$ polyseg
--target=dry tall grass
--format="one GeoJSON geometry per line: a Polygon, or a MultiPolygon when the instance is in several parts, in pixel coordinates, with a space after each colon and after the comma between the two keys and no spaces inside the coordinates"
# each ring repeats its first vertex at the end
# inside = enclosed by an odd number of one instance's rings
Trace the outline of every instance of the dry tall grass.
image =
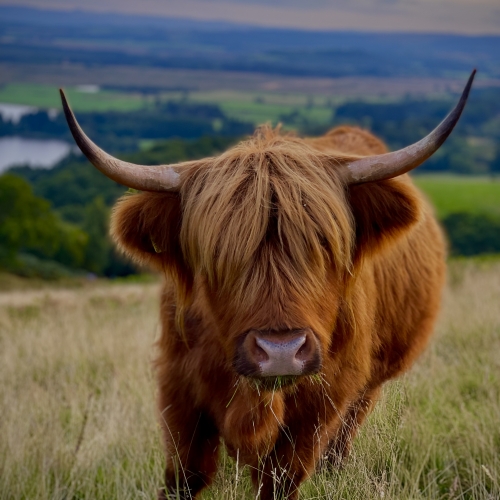
{"type": "MultiPolygon", "coordinates": [[[[0,499],[89,499],[96,500],[153,498],[162,476],[163,459],[154,403],[154,381],[150,366],[158,323],[158,285],[102,285],[76,290],[44,290],[0,293],[0,499]]],[[[387,386],[384,397],[359,435],[352,455],[343,470],[318,474],[303,486],[301,499],[500,499],[500,264],[481,267],[470,263],[453,264],[443,312],[433,344],[408,377],[387,386]]],[[[236,464],[223,455],[216,484],[204,494],[204,499],[253,499],[246,470],[237,470],[236,464]]]]}

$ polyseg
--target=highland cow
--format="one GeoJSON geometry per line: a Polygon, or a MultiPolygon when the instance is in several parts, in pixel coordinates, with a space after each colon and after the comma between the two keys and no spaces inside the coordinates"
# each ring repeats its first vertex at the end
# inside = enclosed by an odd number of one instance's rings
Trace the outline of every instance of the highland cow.
{"type": "Polygon", "coordinates": [[[347,455],[357,430],[375,404],[384,383],[409,369],[429,340],[438,311],[445,274],[445,244],[432,210],[406,173],[421,164],[437,150],[452,131],[464,108],[474,76],[473,72],[457,106],[431,134],[412,146],[388,154],[384,144],[367,131],[347,126],[333,129],[321,138],[303,139],[263,125],[253,136],[214,158],[156,167],[133,165],[107,155],[85,136],[62,94],[65,113],[75,140],[88,159],[109,178],[143,192],[125,195],[114,208],[111,233],[120,248],[135,260],[163,272],[166,277],[161,296],[162,330],[156,367],[167,460],[165,482],[158,498],[193,498],[214,479],[221,442],[232,456],[250,466],[252,481],[262,500],[279,498],[297,499],[299,486],[324,461],[339,465],[347,455]]]}

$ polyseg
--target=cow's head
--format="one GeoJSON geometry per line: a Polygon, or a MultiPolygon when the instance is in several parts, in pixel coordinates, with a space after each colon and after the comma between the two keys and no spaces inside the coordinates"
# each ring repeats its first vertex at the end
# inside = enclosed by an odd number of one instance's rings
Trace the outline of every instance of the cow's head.
{"type": "Polygon", "coordinates": [[[418,143],[396,152],[364,157],[323,153],[299,138],[280,134],[268,127],[261,127],[253,137],[217,157],[174,165],[150,167],[129,164],[107,155],[88,139],[78,125],[63,95],[63,106],[73,135],[81,150],[96,167],[111,179],[144,192],[123,197],[115,208],[111,232],[123,250],[137,260],[163,270],[171,275],[176,285],[179,329],[182,330],[183,311],[189,306],[199,314],[202,325],[210,325],[224,348],[228,365],[241,375],[273,382],[278,377],[296,377],[317,373],[333,341],[342,343],[340,322],[350,321],[349,317],[339,317],[340,311],[348,310],[349,292],[364,257],[374,253],[419,220],[420,202],[404,180],[391,180],[418,166],[436,151],[452,131],[463,109],[474,77],[473,73],[457,106],[437,128],[418,143]]]}

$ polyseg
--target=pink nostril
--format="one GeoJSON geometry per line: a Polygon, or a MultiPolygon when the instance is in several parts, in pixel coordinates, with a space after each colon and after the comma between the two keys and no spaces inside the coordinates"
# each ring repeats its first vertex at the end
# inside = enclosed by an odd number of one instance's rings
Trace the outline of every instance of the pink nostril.
{"type": "Polygon", "coordinates": [[[254,340],[254,344],[252,347],[252,352],[254,360],[259,363],[268,361],[269,360],[269,356],[263,348],[259,346],[255,338],[254,340]]]}
{"type": "Polygon", "coordinates": [[[300,361],[306,361],[311,358],[312,354],[313,356],[314,347],[309,337],[309,335],[306,335],[304,343],[301,346],[298,350],[295,355],[295,358],[299,360],[300,361]]]}

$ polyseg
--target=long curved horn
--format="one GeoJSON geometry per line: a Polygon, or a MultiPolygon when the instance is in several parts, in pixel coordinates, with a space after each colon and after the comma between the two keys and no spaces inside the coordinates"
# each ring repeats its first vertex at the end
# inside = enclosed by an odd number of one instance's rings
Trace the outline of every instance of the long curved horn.
{"type": "Polygon", "coordinates": [[[450,134],[457,123],[465,106],[476,73],[474,69],[457,105],[449,114],[433,131],[420,141],[403,149],[394,152],[372,156],[353,161],[344,166],[343,174],[347,184],[358,184],[389,179],[403,174],[417,167],[438,150],[450,134]]]}
{"type": "Polygon", "coordinates": [[[71,132],[76,143],[82,152],[96,168],[109,178],[125,186],[139,190],[160,192],[167,191],[175,192],[179,190],[181,170],[198,162],[186,162],[174,165],[145,166],[132,164],[113,157],[102,150],[88,138],[79,125],[67,101],[64,91],[60,88],[60,93],[65,116],[71,132]]]}

